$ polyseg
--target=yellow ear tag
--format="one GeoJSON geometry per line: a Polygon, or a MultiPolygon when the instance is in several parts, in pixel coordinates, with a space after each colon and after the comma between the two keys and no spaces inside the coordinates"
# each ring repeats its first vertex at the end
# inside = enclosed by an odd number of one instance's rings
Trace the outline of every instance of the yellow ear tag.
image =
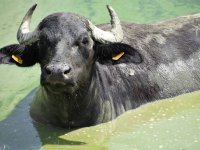
{"type": "Polygon", "coordinates": [[[120,52],[119,54],[113,56],[112,59],[113,60],[117,61],[118,60],[125,54],[124,52],[120,52]]]}
{"type": "Polygon", "coordinates": [[[17,63],[22,64],[23,62],[23,61],[20,56],[18,56],[12,55],[12,57],[11,55],[12,59],[16,61],[17,63]]]}

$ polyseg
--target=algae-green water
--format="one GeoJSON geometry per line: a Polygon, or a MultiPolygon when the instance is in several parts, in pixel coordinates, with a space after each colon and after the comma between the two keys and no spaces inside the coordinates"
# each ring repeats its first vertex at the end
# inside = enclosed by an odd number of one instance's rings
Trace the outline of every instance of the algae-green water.
{"type": "MultiPolygon", "coordinates": [[[[83,150],[153,150],[161,149],[168,150],[200,150],[200,93],[199,91],[169,99],[147,104],[140,107],[134,110],[129,111],[116,119],[110,122],[91,127],[78,129],[79,130],[62,129],[51,127],[33,122],[29,115],[29,105],[36,89],[39,84],[40,69],[38,65],[26,68],[19,68],[15,66],[0,65],[0,150],[58,150],[62,149],[83,150]]],[[[200,0],[106,0],[37,0],[0,0],[0,47],[10,44],[16,43],[16,33],[22,18],[28,9],[32,4],[37,3],[38,7],[34,13],[30,29],[34,29],[40,20],[51,13],[63,11],[78,13],[88,18],[95,23],[105,23],[109,22],[109,16],[105,6],[109,4],[114,7],[122,21],[126,21],[140,23],[152,23],[183,15],[187,15],[196,13],[200,13],[200,0]]]]}

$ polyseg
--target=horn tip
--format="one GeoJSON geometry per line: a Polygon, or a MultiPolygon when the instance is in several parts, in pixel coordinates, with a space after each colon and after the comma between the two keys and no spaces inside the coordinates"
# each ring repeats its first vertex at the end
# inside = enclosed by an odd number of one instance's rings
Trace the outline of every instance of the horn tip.
{"type": "Polygon", "coordinates": [[[36,6],[37,8],[37,3],[36,3],[29,9],[35,10],[36,6]]]}
{"type": "Polygon", "coordinates": [[[113,9],[111,5],[107,4],[106,6],[108,10],[112,10],[113,9]]]}

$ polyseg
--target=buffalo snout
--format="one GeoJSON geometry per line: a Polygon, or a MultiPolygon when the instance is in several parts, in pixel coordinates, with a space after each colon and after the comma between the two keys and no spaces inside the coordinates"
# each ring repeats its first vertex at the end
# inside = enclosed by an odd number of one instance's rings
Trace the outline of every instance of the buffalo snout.
{"type": "Polygon", "coordinates": [[[66,75],[71,71],[71,67],[69,65],[65,64],[63,65],[59,64],[57,65],[49,65],[45,67],[46,74],[50,76],[53,75],[65,76],[66,75]]]}
{"type": "Polygon", "coordinates": [[[70,65],[66,64],[63,64],[59,63],[57,64],[50,64],[45,67],[44,67],[43,71],[43,75],[46,80],[47,83],[52,84],[68,84],[73,83],[72,72],[71,74],[71,69],[70,65]]]}

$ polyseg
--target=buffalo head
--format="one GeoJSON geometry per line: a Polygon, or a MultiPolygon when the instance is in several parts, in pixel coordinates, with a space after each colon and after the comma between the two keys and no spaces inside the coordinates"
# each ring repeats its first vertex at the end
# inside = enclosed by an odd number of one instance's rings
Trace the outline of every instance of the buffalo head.
{"type": "Polygon", "coordinates": [[[17,37],[19,44],[15,44],[7,46],[1,49],[0,54],[0,63],[4,63],[15,64],[22,67],[32,66],[36,63],[39,63],[41,67],[41,85],[46,87],[46,89],[54,93],[66,92],[73,93],[83,85],[88,82],[89,82],[94,65],[97,60],[101,63],[109,62],[113,63],[126,62],[139,63],[142,59],[140,54],[133,48],[125,44],[121,43],[123,39],[123,30],[116,12],[109,5],[108,8],[111,18],[111,31],[105,31],[94,25],[84,17],[71,13],[55,13],[44,18],[39,24],[34,31],[30,32],[29,30],[29,26],[33,12],[36,7],[36,3],[27,12],[18,30],[17,37]],[[118,62],[113,62],[112,57],[113,56],[118,54],[123,51],[125,53],[124,57],[118,62]]]}

